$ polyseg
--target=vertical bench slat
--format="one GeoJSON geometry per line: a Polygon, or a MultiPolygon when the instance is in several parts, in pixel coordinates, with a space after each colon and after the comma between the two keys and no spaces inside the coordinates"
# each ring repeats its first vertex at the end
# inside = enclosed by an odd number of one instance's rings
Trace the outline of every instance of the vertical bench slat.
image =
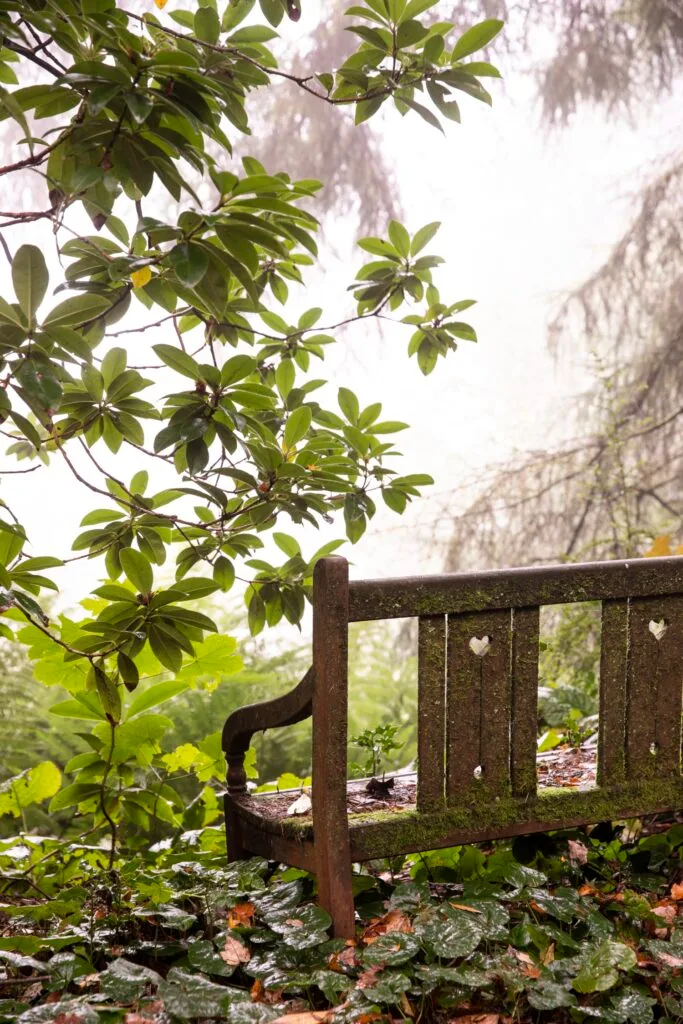
{"type": "Polygon", "coordinates": [[[539,607],[515,608],[512,614],[512,641],[511,698],[512,702],[511,723],[511,779],[513,796],[532,797],[536,794],[537,784],[536,762],[538,715],[539,607]]]}
{"type": "Polygon", "coordinates": [[[504,793],[509,785],[510,773],[510,692],[511,614],[509,610],[448,617],[447,680],[447,756],[446,779],[447,800],[452,803],[462,799],[476,785],[484,782],[491,793],[504,793]],[[469,646],[473,638],[480,640],[489,636],[490,646],[485,656],[478,656],[469,646]],[[481,781],[474,777],[476,767],[482,768],[481,781]]]}
{"type": "Polygon", "coordinates": [[[445,726],[446,616],[420,616],[418,628],[418,737],[417,741],[418,757],[417,809],[424,812],[442,809],[444,805],[445,759],[445,726]]]}
{"type": "Polygon", "coordinates": [[[339,556],[319,559],[314,570],[313,639],[313,675],[312,811],[315,840],[314,859],[320,905],[332,915],[334,935],[347,936],[354,933],[354,919],[347,803],[348,635],[348,562],[339,556]]]}
{"type": "Polygon", "coordinates": [[[631,601],[629,609],[629,646],[627,676],[626,767],[629,778],[642,778],[655,774],[655,762],[650,746],[655,743],[657,682],[657,663],[651,659],[657,658],[656,642],[648,630],[651,603],[647,600],[647,607],[641,602],[631,601]]]}
{"type": "Polygon", "coordinates": [[[683,598],[679,597],[637,599],[631,602],[630,628],[629,689],[629,710],[627,732],[628,763],[630,771],[645,771],[650,775],[674,774],[680,772],[681,750],[681,702],[683,683],[683,598]],[[655,634],[660,623],[664,623],[665,631],[658,639],[655,634]]]}
{"type": "Polygon", "coordinates": [[[512,652],[511,611],[506,610],[489,614],[490,621],[489,634],[493,641],[488,653],[480,659],[482,676],[481,691],[482,710],[481,717],[481,755],[482,779],[496,794],[505,795],[510,789],[511,731],[511,656],[512,652]]]}
{"type": "Polygon", "coordinates": [[[629,600],[608,600],[602,601],[598,739],[597,786],[620,785],[626,779],[626,745],[627,683],[629,636],[629,600]]]}
{"type": "Polygon", "coordinates": [[[481,677],[479,660],[472,655],[468,645],[482,619],[477,616],[449,616],[447,630],[448,637],[447,650],[446,775],[446,793],[449,804],[469,792],[474,778],[474,771],[480,764],[480,697],[481,677]]]}

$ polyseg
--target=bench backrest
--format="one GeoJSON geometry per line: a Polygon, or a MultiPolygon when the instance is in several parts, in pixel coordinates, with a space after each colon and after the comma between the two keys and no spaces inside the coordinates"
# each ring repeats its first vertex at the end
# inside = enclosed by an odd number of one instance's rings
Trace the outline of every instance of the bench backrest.
{"type": "Polygon", "coordinates": [[[314,808],[328,806],[331,815],[346,808],[347,631],[349,622],[402,617],[418,617],[418,810],[429,811],[466,804],[473,788],[491,797],[535,797],[539,631],[541,606],[587,601],[602,602],[598,755],[598,786],[618,786],[627,779],[668,778],[681,772],[681,703],[683,684],[683,557],[648,559],[504,570],[480,573],[349,582],[346,560],[334,557],[320,560],[314,578],[314,737],[313,766],[314,808]]]}

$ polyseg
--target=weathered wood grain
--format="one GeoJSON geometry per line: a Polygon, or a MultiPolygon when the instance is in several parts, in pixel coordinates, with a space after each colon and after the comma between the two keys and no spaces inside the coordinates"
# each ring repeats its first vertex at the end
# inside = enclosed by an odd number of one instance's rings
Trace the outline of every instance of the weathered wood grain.
{"type": "Polygon", "coordinates": [[[342,558],[328,556],[315,565],[313,599],[313,700],[312,805],[315,842],[315,867],[320,905],[332,915],[334,935],[347,936],[354,932],[354,912],[351,882],[351,867],[346,798],[348,697],[348,562],[342,558]]]}
{"type": "Polygon", "coordinates": [[[628,690],[629,605],[627,600],[610,600],[602,602],[599,701],[597,782],[599,786],[619,785],[626,780],[626,725],[628,690]]]}
{"type": "Polygon", "coordinates": [[[511,614],[507,611],[460,616],[448,616],[447,688],[447,763],[446,786],[447,799],[450,804],[461,802],[476,786],[485,785],[491,794],[506,792],[510,779],[510,692],[511,614]],[[472,639],[482,640],[489,637],[490,647],[482,657],[471,650],[472,639]],[[480,778],[475,777],[476,768],[481,768],[480,778]]]}
{"type": "Polygon", "coordinates": [[[635,600],[630,602],[628,688],[628,710],[626,734],[626,754],[629,773],[663,776],[680,773],[681,751],[681,703],[683,687],[683,597],[667,597],[635,600]],[[658,639],[650,628],[651,622],[656,632],[659,623],[664,623],[665,633],[658,639]]]}
{"type": "Polygon", "coordinates": [[[422,615],[457,614],[495,609],[660,595],[683,594],[683,557],[649,558],[618,561],[507,569],[471,574],[459,574],[360,581],[350,583],[349,620],[358,621],[422,615]]]}
{"type": "Polygon", "coordinates": [[[417,743],[418,759],[417,808],[421,811],[434,811],[443,807],[445,799],[445,765],[446,621],[444,616],[420,617],[418,629],[418,701],[417,718],[418,734],[417,743]]]}
{"type": "Polygon", "coordinates": [[[512,619],[511,714],[511,782],[513,796],[530,797],[536,793],[537,782],[536,764],[538,720],[539,607],[513,608],[512,619]]]}

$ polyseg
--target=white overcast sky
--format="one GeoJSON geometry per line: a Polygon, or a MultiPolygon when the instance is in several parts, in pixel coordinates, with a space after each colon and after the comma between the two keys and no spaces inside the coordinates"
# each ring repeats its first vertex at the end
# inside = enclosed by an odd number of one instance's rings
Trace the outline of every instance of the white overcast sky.
{"type": "MultiPolygon", "coordinates": [[[[362,403],[382,399],[387,416],[410,421],[413,431],[399,435],[406,471],[432,472],[437,484],[405,521],[384,510],[351,555],[356,576],[403,574],[439,569],[439,552],[427,543],[428,531],[413,528],[416,520],[427,524],[440,514],[446,493],[516,450],[542,447],[550,436],[560,438],[568,399],[585,382],[585,351],[556,367],[546,350],[546,325],[561,296],[598,267],[629,222],[630,197],[669,148],[671,134],[681,116],[674,98],[642,114],[636,125],[607,122],[592,110],[583,110],[570,128],[548,137],[541,127],[530,78],[509,74],[504,91],[493,83],[494,108],[463,102],[463,125],[448,124],[445,138],[411,115],[402,120],[393,110],[379,121],[388,157],[395,168],[409,231],[435,219],[444,225],[428,249],[447,258],[437,278],[444,298],[477,298],[478,306],[467,312],[481,339],[476,346],[465,342],[426,379],[407,355],[408,328],[349,329],[320,375],[356,390],[362,403]]],[[[50,471],[2,478],[3,495],[28,528],[33,552],[66,556],[82,514],[102,503],[78,486],[55,457],[50,471]]],[[[307,295],[293,298],[294,309],[320,304],[331,310],[324,322],[349,308],[345,290],[360,264],[360,254],[352,252],[348,223],[340,223],[330,231],[338,256],[323,253],[323,265],[307,295]]],[[[101,575],[101,563],[80,562],[59,573],[66,603],[75,599],[101,575]]],[[[137,466],[129,455],[114,458],[99,444],[95,451],[116,474],[128,479],[137,466]]],[[[322,540],[308,529],[303,534],[304,550],[312,552],[322,540]]],[[[173,340],[159,330],[148,343],[173,340]]],[[[131,335],[131,348],[143,343],[139,335],[131,335]]],[[[324,536],[341,536],[339,529],[331,528],[324,536]]],[[[462,498],[449,499],[455,512],[462,498]]],[[[40,237],[27,229],[25,241],[40,237]]],[[[143,315],[138,305],[134,314],[139,322],[143,315]]]]}

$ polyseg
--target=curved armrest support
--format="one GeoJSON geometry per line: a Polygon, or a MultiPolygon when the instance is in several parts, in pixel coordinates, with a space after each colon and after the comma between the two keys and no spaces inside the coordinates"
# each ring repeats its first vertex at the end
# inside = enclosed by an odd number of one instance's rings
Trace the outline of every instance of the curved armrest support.
{"type": "Polygon", "coordinates": [[[295,688],[282,696],[271,700],[243,707],[232,713],[225,722],[222,737],[222,746],[228,764],[227,785],[229,796],[246,793],[247,788],[244,767],[244,757],[250,745],[253,733],[267,729],[294,724],[312,715],[313,679],[312,667],[295,688]]]}

